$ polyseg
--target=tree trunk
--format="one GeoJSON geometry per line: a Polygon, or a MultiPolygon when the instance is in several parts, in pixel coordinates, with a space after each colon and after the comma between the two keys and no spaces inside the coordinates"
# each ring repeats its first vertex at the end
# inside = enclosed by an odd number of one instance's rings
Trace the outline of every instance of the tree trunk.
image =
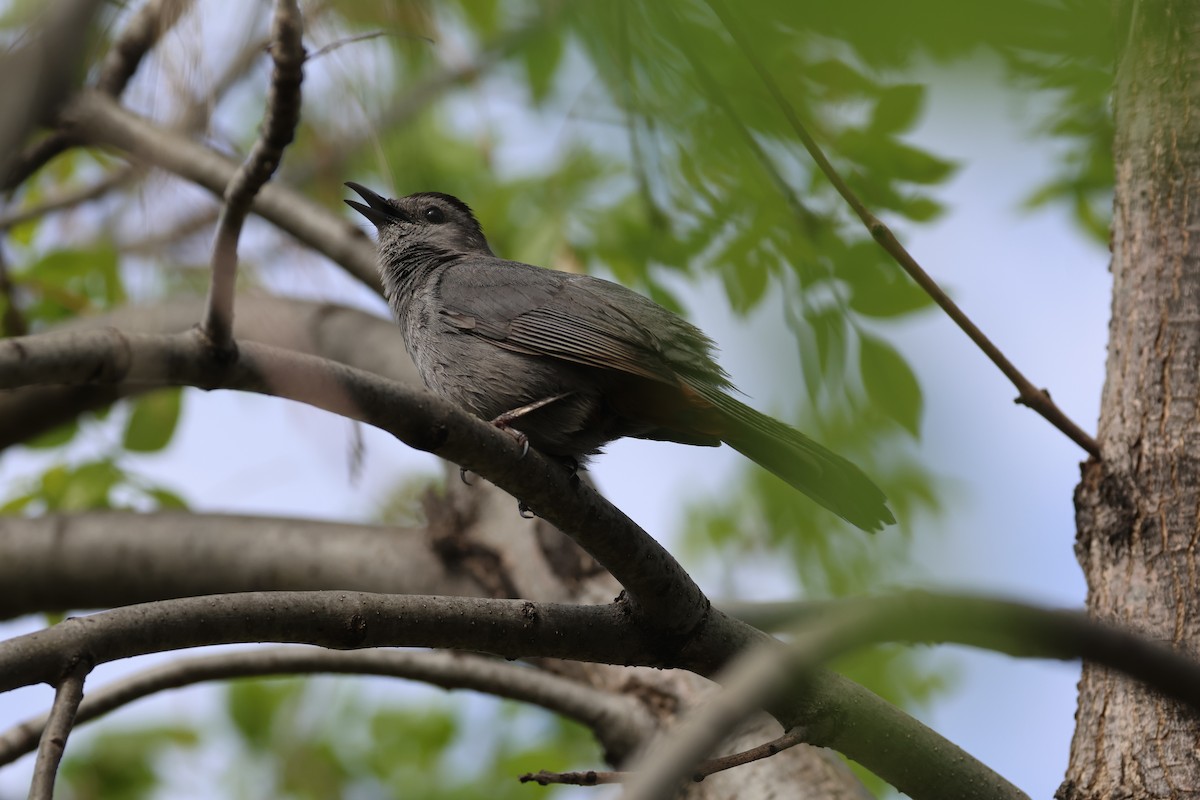
{"type": "MultiPolygon", "coordinates": [[[[1196,551],[1200,528],[1200,263],[1191,237],[1200,231],[1200,43],[1200,5],[1190,0],[1116,1],[1119,50],[1114,88],[1116,180],[1112,239],[1113,309],[1099,432],[1103,461],[1087,463],[1076,498],[1078,517],[1077,554],[1088,581],[1088,609],[1096,618],[1131,627],[1194,656],[1200,655],[1200,591],[1196,551]]],[[[1062,800],[1200,797],[1200,724],[1194,715],[1112,672],[1085,663],[1067,777],[1057,794],[1062,800]]]]}

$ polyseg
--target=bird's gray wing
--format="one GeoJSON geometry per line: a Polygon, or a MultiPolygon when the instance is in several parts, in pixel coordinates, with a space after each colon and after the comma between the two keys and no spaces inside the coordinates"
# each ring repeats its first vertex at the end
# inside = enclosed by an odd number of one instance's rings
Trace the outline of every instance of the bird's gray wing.
{"type": "Polygon", "coordinates": [[[534,355],[556,358],[598,368],[618,371],[676,386],[682,378],[692,377],[717,386],[728,386],[727,378],[711,358],[712,343],[696,328],[646,298],[619,285],[600,279],[548,270],[516,262],[484,257],[467,259],[446,270],[438,287],[446,319],[458,328],[492,340],[498,346],[534,355]]]}

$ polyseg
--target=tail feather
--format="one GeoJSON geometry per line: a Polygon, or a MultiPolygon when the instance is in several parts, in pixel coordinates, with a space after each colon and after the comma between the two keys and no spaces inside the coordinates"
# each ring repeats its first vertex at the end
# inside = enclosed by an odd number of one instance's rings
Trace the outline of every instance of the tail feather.
{"type": "Polygon", "coordinates": [[[793,428],[755,410],[718,390],[696,387],[721,413],[726,426],[720,437],[729,445],[774,474],[830,511],[863,530],[873,532],[896,521],[886,503],[886,496],[856,465],[819,444],[793,428]]]}

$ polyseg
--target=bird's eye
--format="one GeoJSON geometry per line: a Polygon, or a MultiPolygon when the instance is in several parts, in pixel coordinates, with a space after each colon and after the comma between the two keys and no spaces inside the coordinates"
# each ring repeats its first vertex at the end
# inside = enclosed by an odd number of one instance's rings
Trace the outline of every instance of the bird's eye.
{"type": "Polygon", "coordinates": [[[428,222],[435,224],[440,224],[445,222],[446,218],[442,209],[436,206],[430,206],[423,210],[423,215],[428,222]]]}

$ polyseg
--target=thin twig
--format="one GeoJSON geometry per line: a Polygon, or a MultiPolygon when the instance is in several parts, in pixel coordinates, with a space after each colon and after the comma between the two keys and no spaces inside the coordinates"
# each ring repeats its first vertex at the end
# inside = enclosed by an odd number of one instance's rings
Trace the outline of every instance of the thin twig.
{"type": "Polygon", "coordinates": [[[619,771],[600,771],[594,770],[567,772],[551,772],[542,770],[537,773],[526,773],[518,777],[519,782],[524,783],[532,782],[542,786],[556,784],[586,786],[621,783],[629,778],[630,773],[619,771]]]}
{"type": "MultiPolygon", "coordinates": [[[[344,46],[351,44],[370,40],[388,35],[389,31],[377,30],[339,39],[321,47],[308,56],[308,61],[311,62],[344,46]]],[[[433,40],[423,36],[421,37],[416,37],[428,43],[432,44],[433,40]]]]}
{"type": "Polygon", "coordinates": [[[0,318],[0,334],[5,337],[24,336],[28,331],[28,325],[22,312],[16,302],[15,287],[11,279],[6,258],[2,247],[0,247],[0,300],[4,305],[3,314],[0,318]]]}
{"type": "Polygon", "coordinates": [[[715,773],[774,756],[778,753],[804,743],[803,731],[796,730],[785,734],[769,742],[738,753],[706,760],[693,773],[692,780],[698,782],[715,773]]]}
{"type": "Polygon", "coordinates": [[[192,5],[192,0],[149,0],[140,8],[114,41],[103,61],[96,82],[96,88],[114,97],[120,96],[146,55],[166,31],[170,30],[192,5]]]}
{"type": "MultiPolygon", "coordinates": [[[[692,781],[701,782],[710,775],[770,757],[804,742],[803,734],[799,731],[793,731],[766,743],[735,754],[704,760],[693,772],[692,781]]],[[[537,773],[527,773],[518,778],[521,783],[535,782],[540,785],[561,784],[588,786],[603,784],[621,783],[629,779],[633,773],[624,771],[603,771],[565,772],[559,773],[542,770],[537,773]]]]}
{"type": "Polygon", "coordinates": [[[75,716],[83,696],[84,681],[92,666],[85,659],[78,659],[59,682],[52,707],[40,740],[29,796],[30,800],[52,800],[55,780],[68,737],[74,723],[75,716]]]}
{"type": "Polygon", "coordinates": [[[215,348],[220,352],[231,346],[234,293],[236,280],[238,238],[256,194],[276,170],[286,147],[292,141],[299,118],[305,53],[302,42],[302,22],[297,0],[277,0],[272,24],[271,53],[274,64],[261,133],[246,159],[227,186],[212,255],[212,280],[201,329],[215,348]]]}
{"type": "Polygon", "coordinates": [[[1047,390],[1035,387],[949,297],[899,242],[890,229],[869,210],[843,179],[827,158],[756,53],[755,48],[736,24],[722,0],[706,0],[766,87],[802,144],[837,191],[843,197],[877,242],[970,338],[1017,388],[1018,396],[1014,401],[1034,410],[1096,459],[1101,457],[1099,446],[1093,438],[1069,418],[1052,400],[1047,390]]]}
{"type": "Polygon", "coordinates": [[[128,182],[144,170],[134,165],[125,164],[92,184],[66,191],[51,197],[38,204],[24,208],[15,209],[5,214],[0,215],[0,231],[5,231],[17,225],[68,209],[101,197],[128,182]]]}

